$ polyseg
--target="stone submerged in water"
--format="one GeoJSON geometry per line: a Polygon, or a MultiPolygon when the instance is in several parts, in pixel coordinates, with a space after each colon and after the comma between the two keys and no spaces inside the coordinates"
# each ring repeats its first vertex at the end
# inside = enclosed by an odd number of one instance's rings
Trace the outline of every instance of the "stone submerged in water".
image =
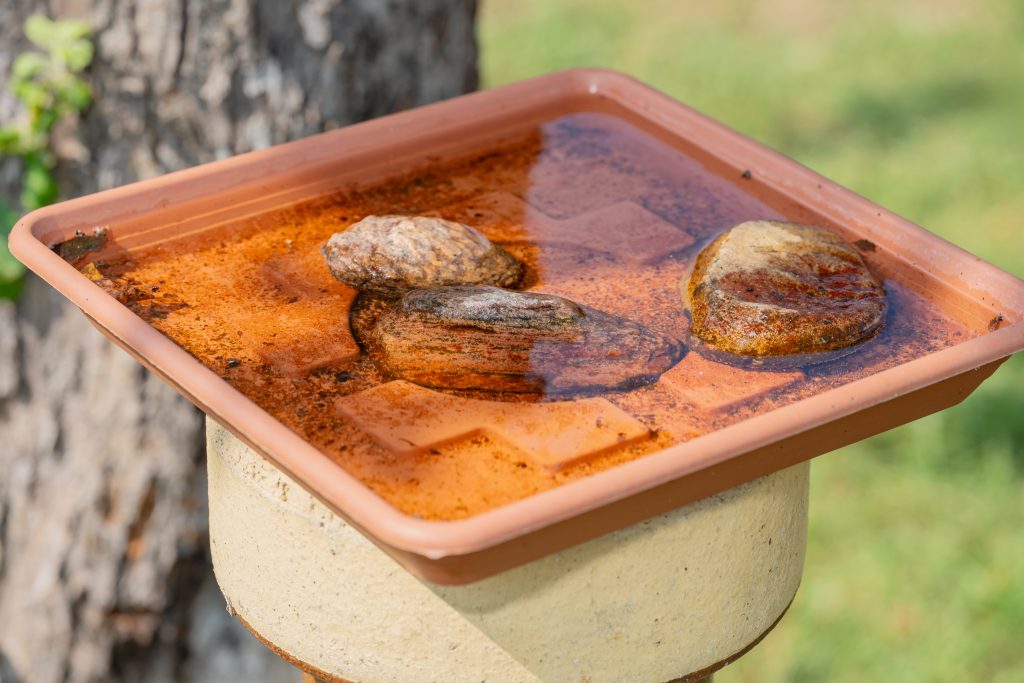
{"type": "Polygon", "coordinates": [[[691,277],[680,282],[683,298],[688,298],[693,320],[692,333],[713,346],[731,353],[752,356],[773,356],[831,351],[854,345],[873,335],[883,324],[886,307],[884,288],[871,273],[857,251],[827,228],[776,221],[760,220],[741,223],[722,234],[699,254],[691,277]]]}
{"type": "Polygon", "coordinates": [[[666,338],[629,320],[591,309],[554,295],[504,290],[492,287],[461,287],[428,288],[409,292],[381,315],[366,341],[368,351],[384,373],[427,387],[469,391],[528,393],[550,395],[583,394],[632,389],[653,382],[685,355],[686,349],[678,340],[666,338]]]}
{"type": "Polygon", "coordinates": [[[493,285],[503,287],[515,287],[523,278],[523,265],[506,251],[490,242],[484,235],[469,226],[439,218],[419,216],[368,216],[345,230],[334,234],[327,242],[323,250],[328,267],[336,279],[357,289],[392,294],[423,287],[455,285],[493,285]]]}

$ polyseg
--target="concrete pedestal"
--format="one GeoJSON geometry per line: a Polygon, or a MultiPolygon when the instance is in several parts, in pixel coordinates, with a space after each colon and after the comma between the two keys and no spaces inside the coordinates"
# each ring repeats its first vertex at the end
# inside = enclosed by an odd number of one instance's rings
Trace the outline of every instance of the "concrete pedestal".
{"type": "Polygon", "coordinates": [[[322,680],[439,682],[644,681],[698,680],[751,648],[779,620],[797,591],[805,554],[809,463],[803,463],[669,513],[467,586],[437,586],[415,578],[294,482],[214,422],[208,420],[208,445],[211,545],[216,576],[230,609],[262,640],[306,672],[322,680]]]}

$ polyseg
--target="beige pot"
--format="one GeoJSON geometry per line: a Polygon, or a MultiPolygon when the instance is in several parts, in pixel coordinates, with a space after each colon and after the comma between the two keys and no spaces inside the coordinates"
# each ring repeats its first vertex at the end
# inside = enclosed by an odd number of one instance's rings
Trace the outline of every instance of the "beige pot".
{"type": "Polygon", "coordinates": [[[355,681],[509,681],[665,681],[716,667],[744,652],[777,622],[793,598],[801,576],[806,538],[809,463],[805,462],[668,513],[483,580],[463,586],[438,586],[414,577],[295,482],[210,419],[208,435],[211,546],[217,579],[232,611],[262,639],[299,666],[319,676],[355,681]]]}

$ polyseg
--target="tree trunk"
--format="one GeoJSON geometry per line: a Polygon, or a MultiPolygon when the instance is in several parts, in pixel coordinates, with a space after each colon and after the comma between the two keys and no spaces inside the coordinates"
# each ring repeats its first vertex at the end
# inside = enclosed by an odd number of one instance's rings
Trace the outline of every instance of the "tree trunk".
{"type": "MultiPolygon", "coordinates": [[[[201,415],[92,328],[80,313],[39,281],[30,278],[20,301],[0,305],[0,681],[76,681],[269,680],[270,657],[227,616],[208,561],[201,415]]],[[[261,147],[467,91],[476,86],[475,0],[2,0],[0,8],[0,78],[6,78],[11,59],[28,46],[19,33],[25,17],[34,12],[87,19],[95,28],[96,57],[89,73],[96,102],[80,121],[61,128],[55,144],[61,159],[59,178],[64,196],[74,196],[261,147]]],[[[0,163],[0,197],[16,197],[17,163],[0,163]]],[[[0,119],[10,120],[17,108],[2,81],[0,119]]]]}

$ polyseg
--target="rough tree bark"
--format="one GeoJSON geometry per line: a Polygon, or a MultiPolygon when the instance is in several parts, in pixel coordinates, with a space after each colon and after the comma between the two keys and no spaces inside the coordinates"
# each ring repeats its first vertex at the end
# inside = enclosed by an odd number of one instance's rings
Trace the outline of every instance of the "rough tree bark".
{"type": "MultiPolygon", "coordinates": [[[[257,680],[267,663],[225,617],[207,562],[205,491],[200,415],[92,329],[81,314],[33,278],[18,303],[0,302],[0,680],[32,682],[122,680],[257,680]]],[[[474,0],[5,0],[0,3],[0,74],[6,74],[12,57],[27,47],[19,32],[25,17],[34,12],[85,18],[95,27],[96,58],[90,72],[96,103],[75,125],[63,127],[58,140],[61,187],[65,196],[77,195],[294,138],[475,88],[474,0]]],[[[18,168],[9,161],[0,166],[0,196],[13,197],[18,168]]],[[[15,114],[15,102],[6,91],[0,95],[0,120],[15,114]]]]}

